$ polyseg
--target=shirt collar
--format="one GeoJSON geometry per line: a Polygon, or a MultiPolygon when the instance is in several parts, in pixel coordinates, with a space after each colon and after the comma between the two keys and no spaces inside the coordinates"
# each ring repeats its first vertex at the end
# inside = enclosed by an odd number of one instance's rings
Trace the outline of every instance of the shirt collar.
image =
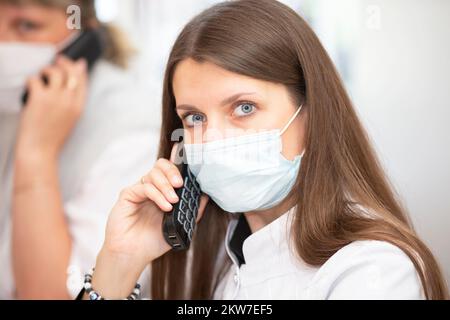
{"type": "Polygon", "coordinates": [[[257,264],[285,253],[289,253],[289,240],[290,226],[295,206],[285,213],[264,227],[252,234],[246,219],[242,213],[237,220],[233,220],[228,227],[227,238],[226,244],[228,253],[235,264],[240,265],[244,264],[248,265],[257,264]]]}

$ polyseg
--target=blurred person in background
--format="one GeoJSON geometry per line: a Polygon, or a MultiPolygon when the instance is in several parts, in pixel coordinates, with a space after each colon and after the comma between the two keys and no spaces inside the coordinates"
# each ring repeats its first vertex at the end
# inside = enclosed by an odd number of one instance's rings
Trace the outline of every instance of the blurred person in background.
{"type": "Polygon", "coordinates": [[[69,299],[82,287],[82,274],[94,263],[96,254],[101,245],[107,215],[122,186],[135,181],[155,156],[156,151],[152,147],[152,134],[148,124],[137,110],[147,105],[136,92],[136,84],[129,67],[134,51],[118,28],[98,22],[93,0],[0,0],[0,299],[34,299],[69,299]],[[104,36],[102,57],[93,64],[89,71],[85,59],[73,61],[58,54],[74,42],[84,30],[101,30],[104,36]],[[67,7],[77,4],[81,14],[81,30],[71,30],[67,25],[67,7]],[[22,107],[22,93],[28,88],[28,99],[22,107]],[[140,130],[149,134],[132,134],[140,130]],[[144,151],[133,154],[135,149],[144,151]],[[134,146],[133,150],[125,150],[130,146],[134,146]],[[135,147],[145,144],[145,148],[135,147]]]}

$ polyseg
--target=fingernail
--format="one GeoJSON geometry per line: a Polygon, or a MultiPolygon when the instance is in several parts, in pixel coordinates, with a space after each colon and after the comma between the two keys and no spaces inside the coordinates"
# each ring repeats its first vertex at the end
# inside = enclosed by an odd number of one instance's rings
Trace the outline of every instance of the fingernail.
{"type": "Polygon", "coordinates": [[[166,203],[165,207],[167,211],[168,209],[168,211],[172,210],[172,205],[170,203],[166,203]]]}
{"type": "Polygon", "coordinates": [[[178,176],[174,176],[173,178],[173,182],[176,184],[181,184],[183,183],[182,179],[178,176]]]}
{"type": "Polygon", "coordinates": [[[172,199],[177,200],[178,200],[178,196],[177,195],[174,191],[170,191],[169,194],[172,199]]]}

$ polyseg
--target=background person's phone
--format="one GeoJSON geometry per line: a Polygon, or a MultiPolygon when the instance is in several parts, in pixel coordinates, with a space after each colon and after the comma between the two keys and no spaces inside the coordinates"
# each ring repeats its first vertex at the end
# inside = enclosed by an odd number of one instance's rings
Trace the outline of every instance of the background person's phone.
{"type": "Polygon", "coordinates": [[[173,210],[169,213],[164,213],[163,223],[162,224],[163,234],[166,241],[174,250],[185,250],[189,248],[190,244],[196,224],[196,220],[199,208],[201,192],[200,187],[194,176],[187,165],[183,144],[181,142],[178,146],[176,163],[177,163],[181,173],[183,181],[183,186],[175,190],[179,198],[179,201],[173,205],[173,210]],[[182,155],[180,159],[180,151],[182,155]]]}
{"type": "Polygon", "coordinates": [[[61,51],[61,55],[62,54],[69,58],[73,60],[77,60],[83,57],[87,62],[88,70],[90,70],[96,61],[100,58],[103,53],[104,47],[104,39],[102,29],[87,29],[89,30],[82,31],[78,37],[69,45],[65,49],[61,51]]]}
{"type": "MultiPolygon", "coordinates": [[[[86,59],[88,70],[91,70],[95,62],[100,58],[103,53],[104,49],[104,42],[101,29],[87,29],[89,30],[82,31],[73,42],[64,49],[59,53],[75,61],[81,58],[86,59]]],[[[22,97],[23,106],[25,105],[28,99],[28,91],[25,92],[22,97]]],[[[44,79],[45,83],[46,81],[45,77],[44,79]]]]}

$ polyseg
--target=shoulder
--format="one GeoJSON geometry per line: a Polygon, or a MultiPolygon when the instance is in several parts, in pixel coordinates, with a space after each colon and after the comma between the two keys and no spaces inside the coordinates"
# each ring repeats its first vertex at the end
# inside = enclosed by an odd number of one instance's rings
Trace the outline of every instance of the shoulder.
{"type": "Polygon", "coordinates": [[[89,74],[89,83],[90,99],[97,99],[101,98],[103,100],[108,98],[111,96],[116,97],[123,94],[129,95],[129,93],[135,89],[136,83],[136,78],[134,70],[130,68],[122,68],[111,63],[103,59],[99,59],[95,64],[89,74]]]}
{"type": "Polygon", "coordinates": [[[339,250],[323,265],[319,269],[312,282],[312,287],[329,299],[423,299],[422,285],[414,264],[407,254],[398,247],[388,242],[372,240],[363,240],[350,243],[339,250]]]}
{"type": "Polygon", "coordinates": [[[75,218],[80,216],[80,210],[85,211],[90,217],[93,212],[97,212],[101,215],[108,213],[117,196],[122,189],[127,186],[135,183],[145,174],[150,170],[157,158],[158,134],[157,130],[142,130],[137,132],[131,133],[115,139],[108,143],[99,154],[88,171],[83,182],[78,191],[66,204],[66,211],[69,216],[72,211],[75,218]],[[92,195],[96,195],[94,201],[92,195]]]}
{"type": "Polygon", "coordinates": [[[126,81],[128,77],[130,77],[131,73],[132,73],[130,69],[117,66],[110,62],[104,59],[101,59],[96,62],[94,66],[90,73],[91,78],[95,80],[100,79],[107,81],[108,80],[116,80],[121,82],[126,81]]]}
{"type": "Polygon", "coordinates": [[[113,118],[117,121],[124,122],[142,123],[148,125],[159,126],[160,122],[160,111],[162,91],[161,81],[151,74],[145,71],[137,61],[130,64],[129,68],[122,68],[111,63],[103,59],[96,63],[89,76],[89,93],[87,103],[87,109],[100,109],[104,112],[107,110],[109,118],[113,118]],[[123,117],[125,111],[127,116],[123,117]]]}
{"type": "MultiPolygon", "coordinates": [[[[101,153],[92,170],[93,176],[103,176],[116,173],[118,179],[123,180],[123,174],[128,173],[129,176],[131,173],[143,175],[149,170],[157,158],[159,137],[159,131],[155,129],[149,129],[147,130],[136,130],[136,131],[117,138],[108,144],[103,152],[101,153]]],[[[133,176],[129,183],[133,182],[137,178],[141,176],[133,176]]]]}

